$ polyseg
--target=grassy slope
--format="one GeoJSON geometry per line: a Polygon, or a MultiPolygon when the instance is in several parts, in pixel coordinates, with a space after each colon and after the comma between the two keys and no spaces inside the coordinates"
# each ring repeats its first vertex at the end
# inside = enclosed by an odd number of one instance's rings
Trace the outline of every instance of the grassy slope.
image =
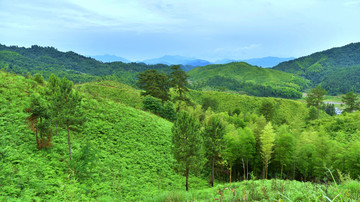
{"type": "Polygon", "coordinates": [[[98,82],[93,82],[78,84],[74,87],[79,91],[85,93],[93,99],[95,99],[99,101],[104,100],[111,100],[115,102],[123,103],[125,105],[133,107],[139,109],[142,107],[142,98],[140,95],[140,91],[134,88],[119,82],[113,81],[102,81],[98,82]]]}
{"type": "MultiPolygon", "coordinates": [[[[84,94],[87,98],[82,101],[87,115],[87,121],[83,126],[82,132],[71,131],[74,162],[82,162],[80,155],[82,150],[88,145],[90,147],[89,158],[96,160],[86,165],[81,178],[73,173],[77,171],[69,164],[67,147],[66,132],[61,129],[58,135],[53,137],[53,147],[47,150],[37,150],[35,141],[34,132],[30,131],[26,123],[27,114],[23,110],[29,106],[29,95],[35,83],[20,76],[8,75],[0,71],[0,103],[1,107],[0,116],[0,162],[0,199],[37,200],[41,199],[48,200],[87,200],[91,198],[102,200],[134,200],[161,192],[165,190],[182,189],[184,178],[175,173],[173,168],[174,160],[170,151],[171,141],[171,123],[154,115],[108,100],[96,101],[88,94],[84,94]]],[[[191,178],[192,188],[201,187],[206,183],[196,178],[191,178]]],[[[42,88],[38,86],[33,89],[42,88]]]]}
{"type": "Polygon", "coordinates": [[[225,65],[218,64],[210,65],[202,67],[198,67],[188,72],[190,76],[190,80],[195,81],[208,78],[216,75],[219,76],[230,77],[235,79],[239,81],[253,81],[256,83],[261,83],[274,82],[279,83],[292,81],[293,75],[284,72],[253,66],[243,62],[232,62],[234,63],[224,64],[225,65]]]}

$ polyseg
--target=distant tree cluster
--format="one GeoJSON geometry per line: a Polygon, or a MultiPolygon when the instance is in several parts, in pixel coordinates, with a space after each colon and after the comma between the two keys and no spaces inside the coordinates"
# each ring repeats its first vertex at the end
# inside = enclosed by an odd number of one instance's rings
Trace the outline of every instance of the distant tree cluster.
{"type": "Polygon", "coordinates": [[[144,90],[140,95],[145,96],[143,104],[145,109],[149,110],[161,116],[170,120],[174,120],[173,115],[169,115],[173,112],[171,108],[175,105],[171,102],[184,102],[189,105],[190,101],[186,94],[188,91],[188,83],[187,79],[188,75],[178,66],[171,66],[172,72],[168,75],[161,73],[154,69],[150,70],[146,70],[145,72],[139,74],[137,83],[138,87],[144,90]],[[174,88],[175,95],[171,100],[170,88],[174,88]],[[161,100],[161,106],[156,104],[156,98],[161,100]]]}

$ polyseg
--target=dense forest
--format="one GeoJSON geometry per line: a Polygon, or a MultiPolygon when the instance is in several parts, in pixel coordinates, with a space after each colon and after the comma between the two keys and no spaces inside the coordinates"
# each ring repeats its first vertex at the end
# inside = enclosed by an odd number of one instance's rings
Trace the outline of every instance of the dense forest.
{"type": "Polygon", "coordinates": [[[320,52],[315,53],[310,55],[286,62],[281,63],[273,68],[274,69],[296,74],[310,80],[314,86],[320,85],[331,94],[335,95],[340,93],[344,94],[350,91],[359,92],[360,86],[359,82],[360,64],[360,43],[352,43],[342,47],[334,48],[320,52]]]}
{"type": "Polygon", "coordinates": [[[38,73],[47,78],[52,74],[54,74],[59,77],[64,77],[76,83],[103,80],[111,80],[120,81],[129,85],[135,85],[137,74],[148,69],[155,69],[164,72],[169,72],[170,70],[169,66],[160,64],[156,65],[148,65],[141,63],[124,63],[120,62],[104,63],[98,61],[92,58],[83,56],[73,52],[62,52],[52,47],[42,47],[34,45],[29,48],[0,45],[0,69],[4,68],[12,72],[23,75],[27,73],[35,74],[38,73]]]}

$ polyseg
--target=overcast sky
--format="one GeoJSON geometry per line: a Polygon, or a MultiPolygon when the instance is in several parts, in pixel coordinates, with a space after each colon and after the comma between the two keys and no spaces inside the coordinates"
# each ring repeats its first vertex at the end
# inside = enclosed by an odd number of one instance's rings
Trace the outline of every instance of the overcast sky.
{"type": "Polygon", "coordinates": [[[0,44],[15,45],[28,47],[34,44],[44,46],[52,46],[62,51],[73,51],[85,55],[93,55],[112,54],[135,61],[167,55],[179,55],[204,59],[212,61],[225,58],[236,59],[244,59],[269,56],[286,57],[298,57],[308,55],[315,52],[360,41],[360,0],[207,0],[50,0],[0,0],[0,44]]]}

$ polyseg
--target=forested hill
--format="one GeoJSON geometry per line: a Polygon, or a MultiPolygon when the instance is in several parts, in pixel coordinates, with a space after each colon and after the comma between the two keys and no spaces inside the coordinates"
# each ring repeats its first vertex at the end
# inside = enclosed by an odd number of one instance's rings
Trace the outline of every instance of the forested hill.
{"type": "Polygon", "coordinates": [[[247,94],[258,96],[270,96],[290,98],[297,98],[302,96],[300,91],[308,85],[308,81],[307,80],[289,73],[287,73],[271,69],[266,69],[250,65],[244,62],[235,62],[227,64],[210,65],[196,68],[188,72],[194,88],[198,89],[211,88],[238,91],[236,92],[242,91],[247,94]]]}
{"type": "Polygon", "coordinates": [[[296,74],[304,77],[310,80],[315,85],[322,84],[320,85],[332,94],[345,93],[351,91],[359,92],[360,86],[359,79],[360,81],[360,43],[352,43],[345,46],[331,49],[316,53],[290,61],[281,63],[273,68],[274,69],[296,74]]]}
{"type": "Polygon", "coordinates": [[[83,56],[73,52],[62,52],[52,47],[42,47],[35,45],[28,48],[13,46],[0,45],[0,69],[4,68],[9,71],[24,75],[28,72],[32,74],[38,73],[42,74],[45,78],[49,77],[53,72],[56,76],[65,77],[77,83],[80,82],[85,82],[99,80],[100,78],[110,80],[117,80],[132,85],[136,84],[136,77],[139,72],[142,72],[148,69],[156,69],[162,72],[169,72],[170,70],[169,66],[160,64],[156,65],[148,65],[141,63],[129,63],[129,64],[120,62],[104,63],[98,61],[92,58],[83,56]]]}

